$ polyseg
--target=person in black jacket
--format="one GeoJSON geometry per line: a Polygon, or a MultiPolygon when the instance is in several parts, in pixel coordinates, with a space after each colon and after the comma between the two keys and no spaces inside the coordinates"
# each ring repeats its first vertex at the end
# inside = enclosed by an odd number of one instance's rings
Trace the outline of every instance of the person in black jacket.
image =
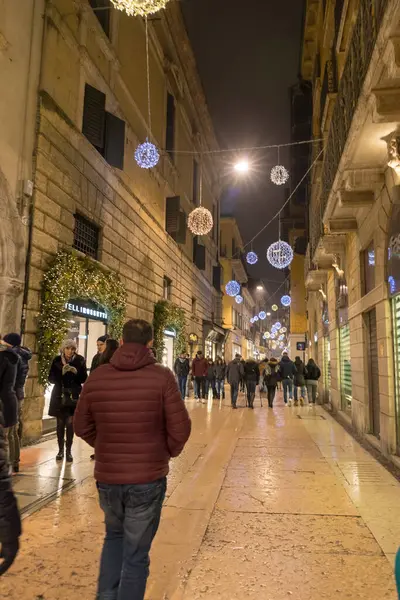
{"type": "Polygon", "coordinates": [[[305,369],[305,377],[307,389],[308,400],[309,404],[314,404],[316,403],[318,387],[318,381],[321,375],[321,371],[315,362],[312,358],[310,358],[305,369]]]}
{"type": "Polygon", "coordinates": [[[272,357],[268,362],[265,367],[263,377],[264,385],[267,389],[268,399],[268,404],[270,408],[273,408],[273,404],[275,397],[276,393],[276,389],[279,381],[280,376],[279,371],[279,366],[278,362],[276,358],[272,357]]]}
{"type": "Polygon", "coordinates": [[[256,387],[259,381],[260,375],[259,367],[254,359],[250,358],[245,362],[244,367],[244,379],[246,384],[247,392],[247,404],[250,409],[254,409],[254,403],[256,387]]]}
{"type": "Polygon", "coordinates": [[[32,357],[32,353],[28,348],[21,346],[21,336],[17,333],[5,334],[1,343],[19,356],[20,360],[18,365],[15,384],[15,388],[18,404],[18,422],[17,426],[10,429],[8,436],[8,440],[11,465],[15,473],[19,472],[20,454],[20,450],[23,432],[23,414],[24,392],[25,385],[29,370],[29,362],[32,357]]]}
{"type": "Polygon", "coordinates": [[[217,399],[225,399],[225,390],[224,388],[227,369],[225,361],[218,356],[215,364],[216,386],[217,399]]]}
{"type": "Polygon", "coordinates": [[[178,384],[182,399],[185,399],[186,393],[187,379],[189,374],[190,368],[189,361],[187,357],[186,351],[182,351],[179,356],[176,360],[174,366],[174,371],[178,381],[178,384]]]}
{"type": "Polygon", "coordinates": [[[283,385],[284,397],[284,401],[285,405],[289,404],[291,407],[293,398],[293,381],[296,374],[296,368],[294,364],[290,359],[287,353],[285,351],[282,356],[281,362],[279,364],[279,368],[283,385]]]}
{"type": "Polygon", "coordinates": [[[8,440],[14,438],[13,432],[18,426],[18,402],[15,387],[17,373],[20,368],[20,358],[8,347],[2,344],[0,347],[0,401],[4,418],[5,426],[5,439],[8,461],[10,460],[10,450],[8,440]]]}
{"type": "Polygon", "coordinates": [[[306,368],[303,362],[299,356],[296,356],[294,364],[296,369],[296,373],[294,376],[294,402],[295,406],[298,406],[298,388],[301,387],[300,405],[303,406],[306,392],[305,375],[306,368]]]}
{"type": "Polygon", "coordinates": [[[72,340],[66,340],[61,347],[61,354],[55,357],[52,363],[49,374],[49,383],[55,384],[50,398],[49,416],[57,417],[57,434],[59,451],[56,457],[57,462],[63,460],[64,456],[64,438],[66,432],[66,458],[67,462],[72,462],[73,458],[71,452],[74,434],[73,427],[73,417],[78,400],[82,389],[82,384],[87,380],[87,371],[85,358],[76,353],[77,347],[76,343],[72,340]]]}
{"type": "MultiPolygon", "coordinates": [[[[10,567],[13,563],[18,553],[19,547],[19,538],[21,534],[21,522],[17,504],[12,488],[7,452],[6,435],[4,425],[5,424],[0,403],[0,558],[0,576],[4,574],[10,567]]],[[[4,369],[0,374],[0,389],[2,389],[4,384],[4,369]]]]}
{"type": "Polygon", "coordinates": [[[103,336],[100,336],[97,340],[97,347],[98,351],[94,356],[92,360],[90,371],[91,372],[92,372],[100,365],[100,361],[102,354],[106,349],[106,343],[109,338],[108,334],[103,336]]]}

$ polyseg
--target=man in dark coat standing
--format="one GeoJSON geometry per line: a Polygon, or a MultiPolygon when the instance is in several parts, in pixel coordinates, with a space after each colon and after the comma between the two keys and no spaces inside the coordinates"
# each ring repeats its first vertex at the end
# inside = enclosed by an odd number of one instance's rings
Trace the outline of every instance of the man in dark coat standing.
{"type": "Polygon", "coordinates": [[[260,372],[258,364],[256,363],[254,359],[250,358],[245,362],[244,367],[244,379],[246,384],[247,394],[247,404],[249,408],[254,409],[254,403],[256,388],[260,378],[260,372]]]}
{"type": "Polygon", "coordinates": [[[231,388],[231,400],[232,408],[235,409],[237,408],[237,401],[239,389],[239,385],[241,381],[244,376],[244,368],[242,364],[240,359],[240,355],[236,354],[235,359],[228,364],[227,371],[227,381],[231,388]]]}
{"type": "Polygon", "coordinates": [[[205,387],[206,376],[208,369],[208,363],[204,356],[202,351],[200,349],[196,355],[196,356],[192,362],[192,375],[194,379],[194,385],[195,397],[196,399],[205,401],[206,396],[205,387]]]}
{"type": "Polygon", "coordinates": [[[21,336],[17,333],[9,333],[4,336],[1,342],[2,345],[5,346],[19,356],[20,360],[18,365],[15,384],[15,388],[18,404],[18,421],[17,426],[11,429],[8,436],[8,441],[10,453],[10,462],[15,473],[19,472],[20,454],[20,450],[23,432],[23,417],[24,391],[25,385],[29,370],[29,362],[32,357],[32,352],[27,348],[21,345],[21,336]]]}
{"type": "MultiPolygon", "coordinates": [[[[8,459],[3,415],[0,406],[0,558],[0,576],[4,574],[10,567],[13,563],[17,555],[19,548],[19,538],[21,534],[21,522],[16,500],[12,488],[8,459]]],[[[2,384],[2,377],[0,374],[0,389],[2,384]]]]}
{"type": "Polygon", "coordinates": [[[178,379],[178,383],[182,398],[185,399],[186,393],[187,379],[190,371],[189,360],[186,355],[186,351],[184,351],[180,353],[180,356],[176,360],[174,366],[174,371],[178,379]]]}
{"type": "Polygon", "coordinates": [[[294,363],[290,359],[286,351],[282,356],[279,366],[280,374],[282,379],[284,396],[284,401],[285,405],[292,406],[293,394],[293,384],[294,378],[297,372],[294,363]]]}
{"type": "Polygon", "coordinates": [[[160,522],[161,511],[166,491],[166,479],[169,469],[169,460],[181,453],[190,435],[191,423],[173,373],[167,368],[157,363],[150,349],[153,339],[152,326],[145,321],[135,318],[124,325],[122,345],[114,354],[109,364],[100,365],[88,379],[80,396],[74,419],[75,433],[95,449],[95,476],[98,486],[101,506],[105,514],[106,534],[102,554],[97,599],[102,600],[113,598],[143,600],[149,571],[149,552],[160,522]]]}
{"type": "Polygon", "coordinates": [[[0,346],[0,401],[5,423],[6,448],[8,459],[10,459],[9,443],[9,439],[13,437],[13,432],[18,428],[18,402],[15,387],[18,372],[21,367],[21,362],[19,356],[10,348],[2,344],[0,346]]]}

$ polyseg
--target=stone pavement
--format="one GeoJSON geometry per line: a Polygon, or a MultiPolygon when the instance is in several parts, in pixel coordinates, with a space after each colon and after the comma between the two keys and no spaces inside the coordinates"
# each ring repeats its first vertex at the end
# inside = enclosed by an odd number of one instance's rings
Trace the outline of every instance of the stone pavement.
{"type": "MultiPolygon", "coordinates": [[[[151,574],[147,595],[148,600],[284,600],[357,599],[370,600],[397,599],[391,566],[400,542],[400,484],[320,408],[284,408],[281,399],[273,410],[257,407],[254,412],[245,409],[233,411],[225,404],[210,401],[207,405],[188,404],[193,422],[193,435],[182,456],[173,461],[161,527],[153,548],[151,574]]],[[[93,466],[89,459],[90,449],[80,442],[75,444],[75,464],[61,467],[55,463],[55,439],[24,451],[22,475],[16,478],[20,501],[26,512],[21,553],[13,568],[0,582],[0,599],[30,600],[94,600],[99,557],[103,534],[102,517],[92,476],[93,466]]]]}

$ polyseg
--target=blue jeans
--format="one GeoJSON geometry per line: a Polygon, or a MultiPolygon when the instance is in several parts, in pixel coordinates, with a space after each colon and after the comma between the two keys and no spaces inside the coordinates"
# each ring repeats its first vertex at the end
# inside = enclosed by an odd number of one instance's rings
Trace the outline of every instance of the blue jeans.
{"type": "Polygon", "coordinates": [[[306,389],[305,385],[301,386],[297,386],[295,384],[294,389],[294,398],[296,402],[298,399],[298,388],[300,387],[301,389],[301,395],[300,397],[304,399],[306,396],[306,389]]]}
{"type": "Polygon", "coordinates": [[[216,387],[217,395],[218,399],[225,397],[224,386],[225,381],[222,379],[216,379],[216,387]]]}
{"type": "Polygon", "coordinates": [[[231,400],[232,406],[236,406],[238,396],[239,388],[239,383],[235,383],[230,385],[231,389],[231,400]]]}
{"type": "Polygon", "coordinates": [[[178,376],[178,381],[179,389],[183,400],[184,398],[185,400],[186,395],[187,377],[188,376],[178,376]]]}
{"type": "Polygon", "coordinates": [[[289,392],[289,399],[292,399],[293,395],[293,383],[292,379],[288,378],[284,378],[286,379],[283,379],[283,385],[284,399],[285,405],[288,401],[288,390],[289,392]]]}
{"type": "Polygon", "coordinates": [[[166,491],[166,477],[157,481],[147,484],[118,485],[98,484],[100,505],[105,515],[105,521],[106,533],[102,552],[98,588],[97,600],[140,600],[144,599],[150,564],[149,555],[151,545],[159,526],[162,506],[166,491]]]}

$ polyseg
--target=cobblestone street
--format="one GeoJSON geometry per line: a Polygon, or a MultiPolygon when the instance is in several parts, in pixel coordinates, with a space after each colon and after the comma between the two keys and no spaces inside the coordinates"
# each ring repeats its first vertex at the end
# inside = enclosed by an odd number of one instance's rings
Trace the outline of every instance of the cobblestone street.
{"type": "MultiPolygon", "coordinates": [[[[257,407],[254,412],[243,409],[232,412],[229,406],[211,402],[206,406],[189,403],[193,425],[193,434],[184,454],[173,462],[162,522],[152,553],[151,577],[146,595],[149,600],[249,599],[282,600],[292,596],[299,600],[347,598],[369,600],[396,598],[391,565],[400,540],[400,484],[320,408],[285,408],[280,398],[274,410],[257,407]]],[[[17,600],[94,600],[103,531],[102,517],[91,472],[90,449],[78,441],[75,446],[75,461],[71,467],[60,467],[54,460],[56,442],[52,440],[24,451],[22,474],[15,479],[21,506],[27,509],[21,553],[10,573],[0,582],[1,598],[17,600]]]]}

